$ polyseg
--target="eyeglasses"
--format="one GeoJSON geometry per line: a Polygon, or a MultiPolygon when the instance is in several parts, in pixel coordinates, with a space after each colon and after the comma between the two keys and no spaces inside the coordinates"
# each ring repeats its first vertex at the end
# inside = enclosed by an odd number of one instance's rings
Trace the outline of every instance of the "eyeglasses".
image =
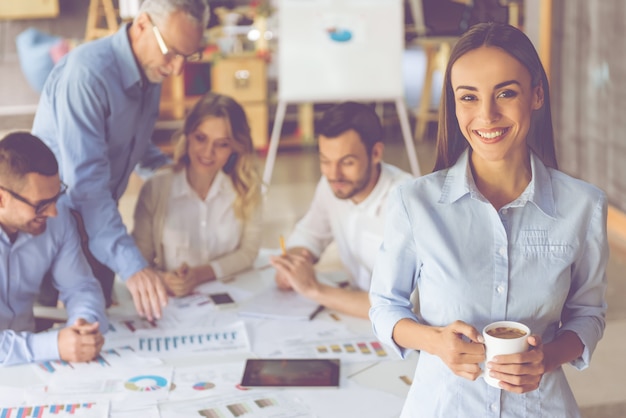
{"type": "Polygon", "coordinates": [[[46,199],[42,200],[36,204],[32,203],[27,199],[15,192],[0,185],[0,189],[5,191],[11,195],[14,198],[32,207],[37,215],[42,213],[51,205],[57,202],[60,197],[65,193],[67,189],[67,185],[61,182],[61,188],[58,194],[50,199],[46,199]]]}
{"type": "Polygon", "coordinates": [[[152,25],[152,30],[156,38],[156,40],[162,53],[168,60],[172,60],[176,58],[180,58],[184,61],[189,62],[196,62],[202,60],[202,53],[201,51],[188,55],[180,54],[170,50],[165,43],[163,38],[158,28],[154,23],[150,22],[152,25]]]}

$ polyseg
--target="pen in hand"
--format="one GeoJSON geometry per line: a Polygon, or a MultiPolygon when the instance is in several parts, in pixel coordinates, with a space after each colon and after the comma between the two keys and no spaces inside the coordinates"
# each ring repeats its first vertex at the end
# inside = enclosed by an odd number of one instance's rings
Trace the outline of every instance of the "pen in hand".
{"type": "Polygon", "coordinates": [[[285,241],[283,235],[280,235],[279,239],[280,243],[280,246],[283,257],[284,256],[287,254],[286,250],[285,241]]]}

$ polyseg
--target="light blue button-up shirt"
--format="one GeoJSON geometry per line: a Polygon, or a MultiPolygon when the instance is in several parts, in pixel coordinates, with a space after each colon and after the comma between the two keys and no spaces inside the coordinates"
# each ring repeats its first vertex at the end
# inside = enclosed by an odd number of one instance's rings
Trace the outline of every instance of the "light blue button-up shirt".
{"type": "Polygon", "coordinates": [[[34,334],[35,325],[33,314],[33,306],[39,292],[41,281],[48,270],[52,271],[54,287],[60,291],[60,299],[65,305],[68,315],[68,325],[73,324],[77,319],[82,318],[90,322],[99,322],[101,333],[109,329],[105,311],[105,304],[100,285],[94,277],[81,249],[79,235],[64,198],[57,203],[58,216],[47,220],[46,232],[36,236],[22,232],[18,233],[16,241],[11,243],[6,233],[0,228],[0,366],[5,366],[36,361],[59,359],[58,342],[58,331],[34,334]]]}
{"type": "MultiPolygon", "coordinates": [[[[392,338],[393,327],[401,319],[408,318],[430,326],[446,326],[459,319],[480,330],[492,321],[513,320],[525,323],[547,343],[566,330],[574,331],[585,345],[583,355],[571,363],[578,369],[585,368],[604,330],[606,306],[605,297],[606,283],[605,268],[608,256],[606,228],[607,200],[605,194],[596,187],[546,167],[535,155],[531,156],[532,179],[523,194],[497,211],[479,192],[473,180],[466,151],[454,166],[401,185],[390,197],[383,244],[377,257],[370,295],[372,303],[370,314],[376,335],[404,356],[408,351],[396,345],[392,338]],[[409,295],[417,287],[419,291],[420,306],[418,315],[413,313],[409,295]]],[[[403,417],[580,417],[579,411],[562,369],[545,374],[538,389],[525,394],[514,394],[489,386],[480,378],[473,382],[457,376],[437,357],[421,351],[413,382],[404,407],[403,417]]]]}
{"type": "Polygon", "coordinates": [[[81,45],[63,58],[55,67],[46,81],[37,111],[32,131],[50,147],[59,162],[61,179],[69,186],[68,192],[73,207],[81,213],[90,242],[88,247],[98,260],[120,275],[121,279],[125,280],[148,265],[126,230],[117,207],[117,201],[125,190],[131,173],[137,165],[154,169],[169,161],[150,140],[158,114],[160,95],[160,85],[150,83],[143,79],[132,52],[125,24],[116,34],[81,45]]]}

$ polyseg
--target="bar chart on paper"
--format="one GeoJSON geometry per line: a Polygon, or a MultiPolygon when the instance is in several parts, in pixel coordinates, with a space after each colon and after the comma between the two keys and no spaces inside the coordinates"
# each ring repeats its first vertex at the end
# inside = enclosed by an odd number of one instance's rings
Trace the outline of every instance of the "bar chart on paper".
{"type": "Polygon", "coordinates": [[[9,408],[0,408],[0,418],[23,418],[74,417],[105,418],[109,416],[109,406],[108,402],[100,403],[95,403],[90,403],[53,404],[47,405],[25,406],[9,408]]]}
{"type": "Polygon", "coordinates": [[[151,331],[163,330],[178,326],[178,323],[175,319],[168,316],[163,318],[159,321],[136,317],[128,318],[111,318],[107,335],[107,338],[113,338],[131,336],[138,332],[153,330],[151,331]]]}
{"type": "Polygon", "coordinates": [[[216,398],[208,398],[185,402],[175,402],[163,404],[159,407],[162,418],[176,418],[184,416],[197,416],[209,418],[235,418],[252,416],[262,418],[292,418],[310,416],[309,408],[296,400],[280,393],[272,392],[270,393],[258,393],[216,398]]]}
{"type": "Polygon", "coordinates": [[[338,358],[343,362],[351,362],[389,360],[399,359],[395,353],[387,351],[383,345],[378,341],[374,340],[370,338],[355,338],[343,340],[312,340],[308,341],[300,339],[286,341],[280,351],[272,353],[273,357],[289,356],[299,358],[306,357],[329,358],[338,358]]]}
{"type": "Polygon", "coordinates": [[[173,353],[183,351],[214,351],[249,350],[249,344],[245,326],[242,322],[238,322],[228,327],[218,328],[211,330],[204,329],[179,331],[175,330],[162,331],[158,333],[138,332],[137,348],[140,352],[158,354],[162,354],[173,353]]]}
{"type": "Polygon", "coordinates": [[[154,363],[160,363],[160,361],[156,362],[152,359],[148,359],[139,356],[133,348],[129,346],[123,346],[121,347],[103,349],[97,357],[93,360],[88,362],[78,363],[69,362],[61,360],[54,360],[37,363],[34,366],[40,375],[49,375],[58,372],[81,372],[94,371],[119,366],[123,367],[136,366],[139,364],[154,363]]]}

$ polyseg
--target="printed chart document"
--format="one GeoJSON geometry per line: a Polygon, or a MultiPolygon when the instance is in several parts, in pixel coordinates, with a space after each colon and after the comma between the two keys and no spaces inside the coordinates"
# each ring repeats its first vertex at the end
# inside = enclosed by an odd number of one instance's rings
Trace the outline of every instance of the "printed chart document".
{"type": "Polygon", "coordinates": [[[255,296],[242,306],[240,311],[240,315],[260,318],[273,319],[287,319],[309,321],[324,308],[316,302],[306,298],[294,291],[286,291],[280,290],[275,287],[271,287],[255,296]]]}
{"type": "Polygon", "coordinates": [[[156,355],[161,357],[167,354],[179,355],[180,353],[201,351],[206,352],[210,351],[219,353],[230,352],[248,352],[250,347],[245,324],[240,321],[235,323],[221,327],[171,330],[156,332],[152,330],[141,330],[136,333],[136,345],[139,352],[145,355],[156,355]]]}
{"type": "Polygon", "coordinates": [[[250,391],[244,391],[228,396],[211,397],[189,401],[175,402],[163,402],[159,404],[159,410],[162,418],[187,418],[197,416],[222,418],[245,417],[272,418],[310,418],[314,416],[311,412],[310,407],[286,392],[254,390],[250,391]]]}
{"type": "Polygon", "coordinates": [[[92,402],[82,402],[80,403],[65,403],[38,405],[33,405],[5,408],[0,408],[0,417],[5,417],[10,418],[14,417],[23,418],[29,418],[33,417],[40,418],[47,418],[51,417],[60,418],[65,417],[88,418],[109,418],[109,402],[103,402],[98,403],[92,402]]]}
{"type": "Polygon", "coordinates": [[[43,380],[45,381],[49,375],[61,371],[80,373],[89,373],[107,368],[116,367],[137,367],[140,365],[146,366],[163,364],[161,360],[157,358],[147,358],[138,355],[135,349],[129,346],[103,349],[94,360],[87,362],[74,363],[61,360],[53,360],[36,363],[32,365],[43,380]]]}

